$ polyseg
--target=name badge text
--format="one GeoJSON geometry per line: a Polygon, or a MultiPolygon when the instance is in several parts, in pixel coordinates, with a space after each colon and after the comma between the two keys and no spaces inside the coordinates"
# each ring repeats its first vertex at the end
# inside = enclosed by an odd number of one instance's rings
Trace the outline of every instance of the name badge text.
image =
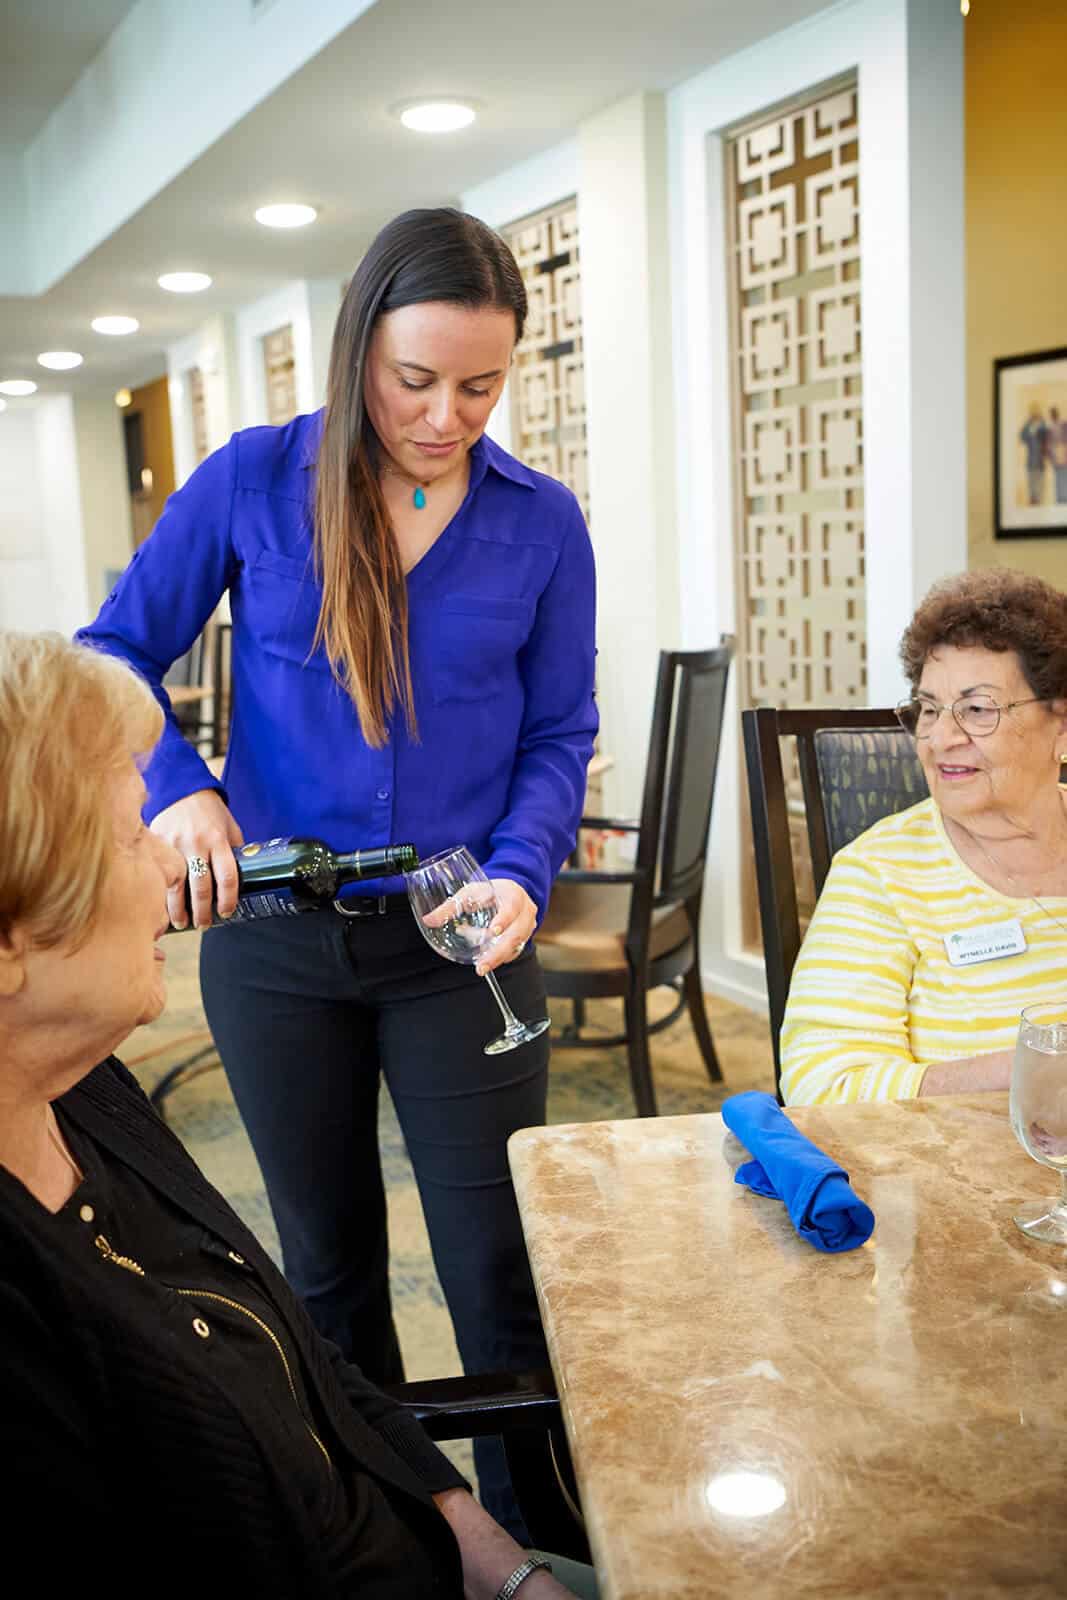
{"type": "Polygon", "coordinates": [[[943,936],[947,957],[952,967],[965,967],[1025,952],[1027,945],[1019,919],[1011,919],[964,932],[958,932],[943,936]]]}

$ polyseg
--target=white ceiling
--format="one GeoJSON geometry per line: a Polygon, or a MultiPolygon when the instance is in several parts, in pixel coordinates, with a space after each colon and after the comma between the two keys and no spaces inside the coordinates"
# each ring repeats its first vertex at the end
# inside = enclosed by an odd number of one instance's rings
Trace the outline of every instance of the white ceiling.
{"type": "Polygon", "coordinates": [[[51,111],[67,95],[82,71],[104,46],[110,35],[137,0],[0,0],[0,147],[26,144],[41,128],[51,111]]]}
{"type": "MultiPolygon", "coordinates": [[[[411,205],[447,203],[469,188],[573,135],[581,121],[629,92],[669,87],[756,40],[824,9],[823,0],[542,0],[529,8],[515,0],[380,0],[238,124],[47,293],[37,298],[0,298],[0,377],[33,376],[43,392],[142,382],[164,371],[164,346],[194,330],[209,314],[245,304],[293,277],[347,275],[378,225],[411,205]],[[484,107],[473,128],[438,138],[409,134],[389,111],[398,101],[444,93],[474,98],[484,107]],[[320,208],[320,220],[306,230],[284,234],[261,229],[251,217],[256,205],[281,198],[306,200],[320,208]],[[205,269],[215,280],[211,290],[193,297],[167,295],[155,285],[158,273],[179,268],[205,269]],[[107,339],[89,331],[89,319],[107,310],[138,316],[142,330],[130,339],[107,339]],[[87,359],[76,373],[48,374],[35,365],[39,350],[78,349],[87,359]]],[[[0,74],[0,95],[15,89],[0,134],[21,125],[24,138],[87,61],[83,52],[99,46],[130,6],[122,0],[0,0],[0,37],[10,27],[0,74]],[[62,19],[63,49],[50,33],[62,19]]],[[[160,110],[165,112],[167,84],[159,83],[160,110]]]]}

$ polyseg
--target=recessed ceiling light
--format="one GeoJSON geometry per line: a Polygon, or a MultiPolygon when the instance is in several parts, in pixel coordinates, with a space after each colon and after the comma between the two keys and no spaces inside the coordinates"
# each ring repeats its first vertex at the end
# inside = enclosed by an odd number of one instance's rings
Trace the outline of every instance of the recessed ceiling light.
{"type": "Polygon", "coordinates": [[[134,333],[139,329],[139,321],[131,316],[107,315],[94,318],[91,324],[93,331],[102,334],[112,336],[120,336],[134,333]]]}
{"type": "Polygon", "coordinates": [[[318,215],[316,209],[310,205],[285,203],[262,206],[255,211],[255,219],[261,224],[268,227],[285,229],[302,227],[314,221],[318,215]]]}
{"type": "Polygon", "coordinates": [[[30,396],[37,391],[37,384],[31,380],[17,379],[0,381],[0,394],[16,397],[30,396]]]}
{"type": "Polygon", "coordinates": [[[161,275],[157,280],[159,287],[167,291],[180,294],[196,293],[207,289],[212,283],[212,277],[204,272],[186,271],[178,271],[161,275]]]}
{"type": "Polygon", "coordinates": [[[413,131],[428,133],[444,133],[458,130],[469,125],[475,120],[477,113],[476,106],[466,102],[449,100],[432,100],[397,107],[396,111],[405,127],[413,131]]]}
{"type": "Polygon", "coordinates": [[[82,355],[72,351],[47,351],[40,354],[37,359],[39,365],[52,370],[71,370],[81,365],[83,361],[82,355]]]}
{"type": "Polygon", "coordinates": [[[116,392],[114,399],[116,405],[120,408],[128,407],[132,402],[132,394],[129,388],[123,387],[116,392]]]}

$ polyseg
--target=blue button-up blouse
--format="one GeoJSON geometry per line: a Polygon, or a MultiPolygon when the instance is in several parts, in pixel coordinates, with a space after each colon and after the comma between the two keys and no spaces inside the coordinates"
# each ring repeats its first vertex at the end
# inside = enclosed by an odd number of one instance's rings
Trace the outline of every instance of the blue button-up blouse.
{"type": "Polygon", "coordinates": [[[321,412],[278,428],[245,429],[204,462],[169,501],[156,527],[80,640],[126,658],[147,679],[168,716],[166,729],[146,772],[148,817],[200,788],[221,788],[247,839],[300,835],[321,838],[338,850],[412,841],[422,855],[466,844],[490,875],[519,881],[543,913],[553,878],[574,844],[597,722],[594,694],[595,581],[590,538],[575,498],[563,485],[525,467],[484,436],[471,450],[469,492],[452,521],[408,575],[409,641],[418,735],[413,741],[398,711],[381,750],[365,744],[352,702],[334,677],[323,649],[310,649],[322,597],[311,562],[314,467],[321,426],[321,412]],[[221,785],[178,729],[161,678],[194,641],[228,589],[233,623],[231,735],[221,785]]]}

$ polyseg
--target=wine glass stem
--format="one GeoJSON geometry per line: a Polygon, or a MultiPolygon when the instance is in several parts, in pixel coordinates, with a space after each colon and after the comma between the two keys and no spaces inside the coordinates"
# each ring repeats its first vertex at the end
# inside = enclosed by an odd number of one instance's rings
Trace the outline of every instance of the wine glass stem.
{"type": "Polygon", "coordinates": [[[507,1030],[511,1032],[519,1029],[521,1025],[511,1009],[493,972],[485,972],[484,976],[492,991],[505,1022],[507,1030]]]}

